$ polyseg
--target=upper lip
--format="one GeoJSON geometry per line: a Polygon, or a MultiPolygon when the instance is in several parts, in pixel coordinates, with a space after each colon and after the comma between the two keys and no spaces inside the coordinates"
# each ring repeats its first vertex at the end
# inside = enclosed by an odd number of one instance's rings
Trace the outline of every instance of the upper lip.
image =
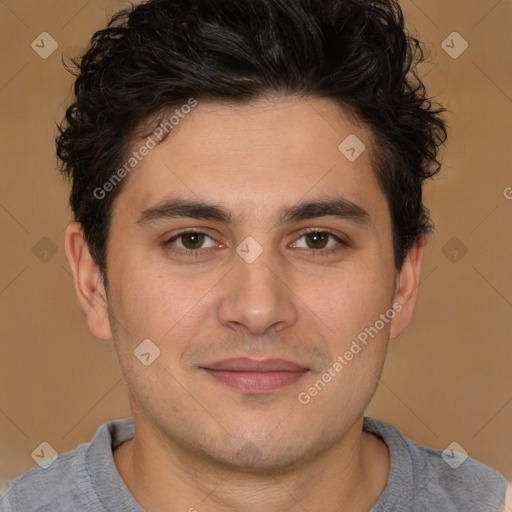
{"type": "Polygon", "coordinates": [[[256,360],[245,357],[240,358],[231,358],[218,361],[203,367],[206,369],[220,371],[257,372],[268,372],[287,371],[289,372],[304,371],[308,370],[308,368],[294,362],[278,358],[261,360],[256,360]]]}

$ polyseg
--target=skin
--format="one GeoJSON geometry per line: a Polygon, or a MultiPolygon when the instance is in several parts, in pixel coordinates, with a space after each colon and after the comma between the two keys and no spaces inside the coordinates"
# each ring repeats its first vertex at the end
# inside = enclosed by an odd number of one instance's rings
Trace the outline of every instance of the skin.
{"type": "Polygon", "coordinates": [[[389,473],[389,450],[379,438],[361,430],[364,410],[376,390],[389,340],[398,337],[412,320],[423,253],[421,238],[413,247],[399,273],[394,267],[390,217],[387,201],[371,170],[372,135],[330,99],[301,99],[289,97],[241,105],[201,102],[173,131],[167,140],[151,151],[131,173],[115,201],[107,249],[108,296],[78,223],[70,223],[66,233],[66,253],[75,278],[76,291],[92,333],[101,339],[113,339],[128,388],[137,436],[114,451],[114,460],[128,488],[146,511],[302,511],[307,510],[368,511],[385,488],[389,473]],[[296,382],[268,393],[241,392],[225,385],[201,370],[200,366],[233,356],[288,359],[306,366],[310,370],[296,382]],[[236,222],[182,218],[161,219],[149,224],[136,223],[142,211],[173,197],[209,201],[230,210],[236,222]],[[367,223],[329,215],[281,224],[276,213],[301,201],[328,196],[345,197],[368,212],[367,223]],[[300,404],[296,396],[311,387],[364,329],[373,325],[397,301],[402,309],[307,405],[300,404]],[[355,134],[367,149],[352,163],[337,148],[349,134],[355,134]],[[147,367],[132,354],[142,340],[150,338],[161,354],[147,367]],[[235,250],[250,235],[264,251],[249,264],[235,250]],[[303,232],[309,228],[332,233],[350,242],[346,247],[330,237],[320,242],[303,232]],[[207,234],[202,244],[188,235],[164,245],[182,229],[197,229],[207,234]],[[176,252],[187,248],[201,255],[193,257],[176,252]]]}

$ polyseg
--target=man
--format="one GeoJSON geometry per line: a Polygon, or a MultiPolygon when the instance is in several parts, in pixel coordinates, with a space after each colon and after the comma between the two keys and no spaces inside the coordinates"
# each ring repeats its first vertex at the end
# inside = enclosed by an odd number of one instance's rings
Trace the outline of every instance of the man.
{"type": "Polygon", "coordinates": [[[74,103],[68,110],[57,141],[57,152],[73,184],[70,201],[76,219],[66,230],[65,249],[90,331],[100,339],[113,339],[129,392],[133,417],[103,424],[93,440],[57,457],[47,468],[37,467],[11,481],[1,504],[6,511],[283,511],[496,511],[504,509],[506,479],[477,460],[424,447],[406,439],[395,426],[363,416],[381,375],[388,341],[397,338],[413,320],[425,239],[432,227],[422,201],[422,182],[440,170],[436,152],[446,138],[445,125],[413,70],[423,56],[420,43],[405,32],[402,12],[395,1],[337,0],[153,0],[116,15],[107,28],[95,34],[79,66],[74,103]]]}

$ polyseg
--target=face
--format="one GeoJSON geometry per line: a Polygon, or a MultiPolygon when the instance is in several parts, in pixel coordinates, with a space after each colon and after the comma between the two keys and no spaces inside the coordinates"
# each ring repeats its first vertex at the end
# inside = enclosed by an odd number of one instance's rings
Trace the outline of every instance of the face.
{"type": "Polygon", "coordinates": [[[369,132],[349,119],[341,107],[327,99],[304,100],[285,99],[272,103],[263,101],[237,106],[201,102],[173,131],[167,140],[150,151],[130,174],[114,204],[107,251],[108,312],[92,304],[87,312],[89,327],[98,337],[112,338],[127,382],[136,426],[152,432],[170,446],[176,446],[230,467],[272,471],[303,461],[336,444],[362,416],[380,376],[388,340],[397,336],[410,320],[419,261],[409,256],[400,275],[395,274],[389,208],[370,167],[372,140],[369,132]],[[337,147],[351,133],[364,143],[366,149],[352,162],[337,147]],[[133,353],[144,353],[145,365],[133,353]]]}

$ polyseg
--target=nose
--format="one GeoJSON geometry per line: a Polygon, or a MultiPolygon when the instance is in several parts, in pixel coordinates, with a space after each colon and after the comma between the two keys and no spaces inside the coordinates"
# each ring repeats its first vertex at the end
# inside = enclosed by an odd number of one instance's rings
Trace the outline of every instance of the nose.
{"type": "Polygon", "coordinates": [[[246,330],[254,335],[261,336],[273,331],[277,332],[297,322],[298,314],[296,304],[297,298],[293,290],[290,273],[287,273],[284,265],[277,256],[271,254],[269,250],[265,250],[255,261],[249,263],[237,255],[235,265],[222,282],[221,299],[218,310],[218,316],[221,324],[237,330],[246,330]]]}

